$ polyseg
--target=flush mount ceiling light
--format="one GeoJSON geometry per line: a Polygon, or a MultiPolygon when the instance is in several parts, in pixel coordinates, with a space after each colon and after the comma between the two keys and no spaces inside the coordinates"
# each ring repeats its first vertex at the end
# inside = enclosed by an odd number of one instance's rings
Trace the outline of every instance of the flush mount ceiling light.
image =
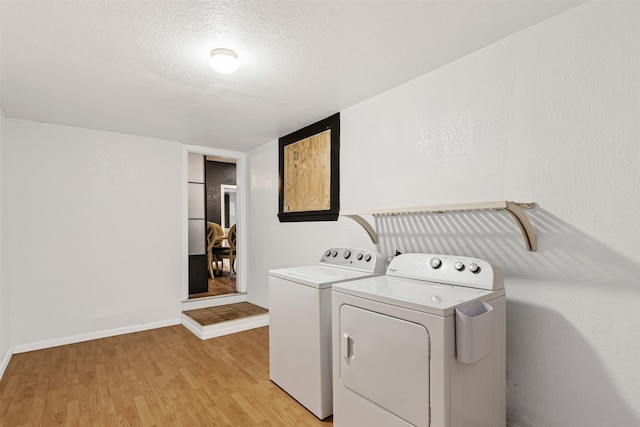
{"type": "Polygon", "coordinates": [[[229,49],[223,48],[218,48],[211,51],[210,56],[210,64],[215,71],[226,74],[231,73],[235,71],[239,68],[238,55],[233,51],[229,49]]]}

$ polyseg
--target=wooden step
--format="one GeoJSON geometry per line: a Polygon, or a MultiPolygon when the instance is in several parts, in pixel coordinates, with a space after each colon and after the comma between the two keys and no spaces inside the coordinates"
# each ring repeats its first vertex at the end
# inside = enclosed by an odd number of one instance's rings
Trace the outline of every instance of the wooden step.
{"type": "Polygon", "coordinates": [[[236,303],[185,311],[183,313],[182,320],[182,324],[193,333],[201,339],[207,339],[269,325],[268,309],[246,302],[236,303]]]}

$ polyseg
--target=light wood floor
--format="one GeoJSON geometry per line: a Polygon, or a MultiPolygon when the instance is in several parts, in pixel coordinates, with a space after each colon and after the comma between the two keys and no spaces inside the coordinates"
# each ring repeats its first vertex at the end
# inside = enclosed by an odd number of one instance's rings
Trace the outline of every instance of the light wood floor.
{"type": "Polygon", "coordinates": [[[321,426],[332,426],[331,420],[321,422],[268,379],[268,327],[261,328],[203,341],[181,326],[169,327],[14,355],[0,383],[0,426],[12,427],[27,426],[321,426]]]}
{"type": "Polygon", "coordinates": [[[268,313],[267,309],[255,305],[247,302],[240,302],[242,303],[237,303],[186,311],[183,312],[201,325],[205,326],[248,317],[252,317],[258,315],[268,313]]]}
{"type": "Polygon", "coordinates": [[[201,298],[215,296],[237,293],[236,286],[236,276],[230,276],[229,272],[224,271],[213,279],[209,278],[208,281],[208,291],[206,292],[189,295],[189,299],[201,298]]]}

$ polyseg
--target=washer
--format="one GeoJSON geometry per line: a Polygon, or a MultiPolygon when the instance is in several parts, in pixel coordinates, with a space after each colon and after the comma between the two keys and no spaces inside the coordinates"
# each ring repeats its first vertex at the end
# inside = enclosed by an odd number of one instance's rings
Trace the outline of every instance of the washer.
{"type": "Polygon", "coordinates": [[[489,427],[504,426],[506,422],[506,300],[502,276],[499,269],[482,260],[466,257],[432,254],[401,254],[389,263],[387,275],[334,285],[332,293],[333,341],[334,427],[401,427],[411,426],[424,427],[489,427]]]}
{"type": "Polygon", "coordinates": [[[385,274],[385,262],[379,253],[364,249],[342,248],[333,248],[324,252],[318,264],[269,271],[269,337],[270,379],[309,410],[318,418],[323,419],[332,414],[331,327],[331,286],[336,283],[385,274]]]}

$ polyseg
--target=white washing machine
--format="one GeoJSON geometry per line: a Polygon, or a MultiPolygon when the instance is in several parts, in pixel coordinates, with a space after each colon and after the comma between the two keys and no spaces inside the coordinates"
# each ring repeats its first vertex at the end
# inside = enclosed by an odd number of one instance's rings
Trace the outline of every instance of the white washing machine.
{"type": "Polygon", "coordinates": [[[504,427],[506,423],[506,300],[502,275],[499,269],[482,260],[459,256],[424,254],[401,254],[391,261],[384,276],[337,284],[332,290],[332,315],[334,410],[333,422],[335,427],[411,427],[504,427]]]}
{"type": "Polygon", "coordinates": [[[331,325],[331,286],[336,283],[384,274],[386,264],[380,254],[370,250],[346,248],[335,248],[325,251],[318,264],[269,271],[269,335],[270,379],[320,419],[324,419],[332,414],[331,325]]]}

